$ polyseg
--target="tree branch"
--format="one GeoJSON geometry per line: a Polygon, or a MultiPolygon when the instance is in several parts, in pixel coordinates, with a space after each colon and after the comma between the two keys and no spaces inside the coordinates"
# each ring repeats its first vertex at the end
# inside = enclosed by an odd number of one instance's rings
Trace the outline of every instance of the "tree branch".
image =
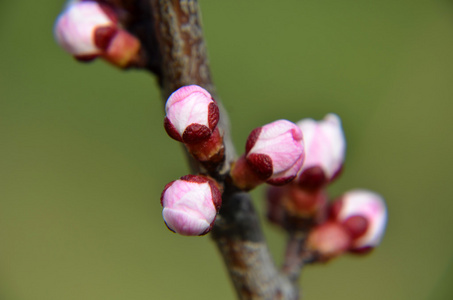
{"type": "MultiPolygon", "coordinates": [[[[202,31],[198,3],[194,0],[109,0],[108,2],[129,12],[122,20],[129,30],[141,40],[148,61],[145,67],[157,76],[162,93],[162,100],[166,100],[170,94],[181,86],[195,84],[207,89],[221,106],[211,79],[206,47],[202,31]]],[[[231,140],[227,114],[223,108],[218,126],[224,136],[226,159],[218,174],[211,174],[224,188],[222,207],[211,234],[219,249],[240,299],[298,299],[297,285],[293,285],[288,277],[280,274],[271,257],[249,194],[241,191],[232,185],[228,175],[229,169],[236,156],[231,140]]],[[[188,155],[192,172],[204,171],[203,167],[188,155]]]]}

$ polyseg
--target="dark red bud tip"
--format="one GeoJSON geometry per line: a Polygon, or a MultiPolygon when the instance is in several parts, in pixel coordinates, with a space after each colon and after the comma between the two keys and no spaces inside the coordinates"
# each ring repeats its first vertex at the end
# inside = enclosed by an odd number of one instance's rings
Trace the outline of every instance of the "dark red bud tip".
{"type": "Polygon", "coordinates": [[[252,149],[256,142],[263,128],[259,127],[255,129],[249,134],[246,144],[246,154],[252,149]]]}
{"type": "Polygon", "coordinates": [[[252,153],[246,157],[247,162],[251,168],[260,178],[260,179],[265,180],[272,176],[273,172],[273,166],[271,158],[268,155],[264,154],[258,154],[252,153]]]}
{"type": "Polygon", "coordinates": [[[92,55],[78,55],[74,56],[75,59],[81,62],[88,63],[86,62],[91,62],[99,56],[100,55],[94,54],[92,55]]]}
{"type": "Polygon", "coordinates": [[[213,202],[217,212],[219,211],[222,203],[222,195],[215,182],[211,180],[208,181],[210,182],[208,182],[211,188],[211,191],[213,202]]]}
{"type": "Polygon", "coordinates": [[[190,124],[185,130],[182,137],[183,142],[189,144],[194,144],[206,140],[211,136],[212,132],[209,128],[204,125],[193,123],[195,124],[190,124]]]}
{"type": "Polygon", "coordinates": [[[167,117],[165,117],[164,122],[164,127],[168,135],[175,140],[182,142],[182,139],[180,135],[174,126],[167,117]]]}
{"type": "Polygon", "coordinates": [[[218,123],[219,119],[219,109],[216,103],[214,102],[213,102],[209,104],[208,109],[208,120],[209,128],[212,130],[214,130],[218,123]]]}
{"type": "Polygon", "coordinates": [[[196,183],[205,183],[209,181],[210,180],[206,177],[198,175],[194,175],[190,174],[188,175],[183,176],[179,179],[186,181],[196,183]]]}
{"type": "Polygon", "coordinates": [[[343,203],[341,200],[337,200],[330,205],[329,210],[329,217],[331,220],[335,220],[338,219],[340,213],[342,208],[343,203]]]}
{"type": "Polygon", "coordinates": [[[368,227],[368,223],[367,219],[362,216],[355,215],[357,216],[352,216],[346,219],[343,223],[343,224],[350,234],[353,239],[359,238],[361,236],[367,231],[368,227]]]}
{"type": "Polygon", "coordinates": [[[162,207],[163,205],[163,197],[166,191],[175,181],[171,181],[170,183],[166,184],[161,194],[160,201],[162,207]]]}
{"type": "Polygon", "coordinates": [[[277,186],[281,186],[287,184],[293,180],[295,179],[296,175],[294,175],[292,176],[279,178],[271,179],[267,180],[267,183],[273,185],[277,186]]]}
{"type": "Polygon", "coordinates": [[[115,26],[102,26],[104,27],[100,27],[96,28],[94,35],[94,40],[95,44],[98,48],[103,50],[105,51],[108,47],[113,37],[114,37],[118,30],[115,26]]]}
{"type": "Polygon", "coordinates": [[[373,249],[374,251],[374,247],[368,246],[365,247],[353,249],[351,249],[348,251],[354,254],[363,255],[370,253],[373,249]]]}
{"type": "Polygon", "coordinates": [[[327,179],[325,174],[322,168],[318,166],[317,166],[306,169],[299,176],[298,183],[302,188],[311,189],[317,189],[327,183],[327,179]]]}

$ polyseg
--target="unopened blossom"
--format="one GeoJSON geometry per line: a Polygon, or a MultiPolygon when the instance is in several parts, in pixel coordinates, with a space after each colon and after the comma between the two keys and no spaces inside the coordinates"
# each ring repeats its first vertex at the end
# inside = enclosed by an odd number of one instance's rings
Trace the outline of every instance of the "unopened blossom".
{"type": "Polygon", "coordinates": [[[164,124],[167,132],[169,136],[178,141],[189,144],[198,143],[209,138],[213,132],[219,120],[219,110],[217,105],[209,93],[209,92],[197,85],[189,85],[180,88],[171,94],[166,103],[165,109],[166,113],[164,124]]]}
{"type": "Polygon", "coordinates": [[[327,114],[323,120],[317,121],[310,119],[304,119],[296,123],[302,131],[304,136],[305,156],[305,160],[303,165],[299,174],[299,181],[302,186],[316,188],[323,184],[331,181],[340,171],[344,161],[346,144],[340,118],[334,114],[327,114]]]}
{"type": "Polygon", "coordinates": [[[191,236],[204,235],[210,231],[215,220],[216,216],[221,204],[221,194],[214,181],[204,176],[191,175],[187,175],[166,185],[161,196],[161,204],[164,208],[162,213],[166,226],[172,231],[182,235],[191,236]]]}
{"type": "Polygon", "coordinates": [[[252,170],[256,173],[258,177],[273,185],[282,185],[294,179],[301,167],[304,161],[304,149],[303,136],[301,131],[297,125],[287,120],[279,120],[253,130],[247,139],[245,159],[252,170]]]}
{"type": "Polygon", "coordinates": [[[79,60],[90,60],[95,58],[101,56],[108,61],[120,67],[126,67],[135,59],[140,49],[140,43],[137,38],[118,26],[118,21],[115,13],[111,7],[106,4],[102,4],[95,1],[72,1],[67,6],[63,12],[59,15],[54,28],[56,40],[60,46],[79,60]]]}
{"type": "Polygon", "coordinates": [[[359,252],[362,250],[365,251],[377,246],[380,242],[384,234],[387,220],[387,211],[385,203],[382,197],[376,193],[365,190],[358,189],[347,192],[337,201],[332,206],[332,215],[335,220],[342,223],[349,231],[353,239],[351,250],[359,252]]]}
{"type": "Polygon", "coordinates": [[[116,20],[113,13],[109,7],[94,1],[82,1],[84,2],[72,1],[60,15],[57,20],[55,26],[55,33],[57,42],[68,52],[78,57],[89,56],[95,56],[100,55],[103,51],[97,44],[96,30],[100,30],[107,31],[107,30],[116,31],[116,20]]]}
{"type": "Polygon", "coordinates": [[[326,261],[330,259],[338,256],[346,252],[350,248],[351,244],[351,237],[349,233],[344,226],[335,222],[329,221],[313,228],[309,233],[307,239],[307,246],[310,250],[315,251],[321,261],[326,261]]]}

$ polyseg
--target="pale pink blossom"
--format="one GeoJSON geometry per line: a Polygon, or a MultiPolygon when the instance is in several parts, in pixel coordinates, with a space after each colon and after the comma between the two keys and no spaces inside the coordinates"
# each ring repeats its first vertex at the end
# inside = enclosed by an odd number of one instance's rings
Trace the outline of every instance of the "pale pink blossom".
{"type": "Polygon", "coordinates": [[[116,21],[113,13],[109,13],[110,9],[106,6],[94,1],[72,1],[59,16],[55,25],[55,34],[57,42],[68,52],[76,56],[95,56],[99,55],[104,51],[96,43],[96,30],[100,28],[116,28],[116,21]]]}
{"type": "Polygon", "coordinates": [[[216,126],[219,120],[219,112],[217,104],[212,98],[208,91],[196,85],[183,86],[171,94],[166,103],[166,116],[164,124],[167,132],[172,138],[185,143],[197,143],[210,137],[216,126]]]}
{"type": "Polygon", "coordinates": [[[352,232],[354,240],[353,239],[352,250],[356,250],[372,248],[379,244],[384,234],[387,220],[387,211],[385,203],[381,196],[373,192],[357,189],[345,193],[337,202],[333,204],[334,209],[333,218],[342,223],[352,232]]]}
{"type": "Polygon", "coordinates": [[[317,121],[310,119],[304,119],[296,123],[302,131],[304,136],[305,156],[305,160],[300,172],[300,180],[307,182],[313,185],[321,184],[331,181],[340,171],[344,161],[346,144],[340,118],[334,114],[327,114],[323,120],[317,121]]]}
{"type": "Polygon", "coordinates": [[[191,236],[204,235],[210,231],[215,220],[216,216],[221,204],[221,194],[213,181],[204,176],[188,175],[180,179],[167,184],[161,196],[161,203],[163,207],[162,215],[167,226],[171,231],[178,233],[182,235],[191,236]]]}
{"type": "Polygon", "coordinates": [[[294,179],[303,164],[304,158],[304,151],[303,136],[301,131],[297,125],[287,120],[279,120],[255,129],[249,136],[246,145],[246,161],[259,177],[271,184],[278,185],[284,184],[294,179]]]}

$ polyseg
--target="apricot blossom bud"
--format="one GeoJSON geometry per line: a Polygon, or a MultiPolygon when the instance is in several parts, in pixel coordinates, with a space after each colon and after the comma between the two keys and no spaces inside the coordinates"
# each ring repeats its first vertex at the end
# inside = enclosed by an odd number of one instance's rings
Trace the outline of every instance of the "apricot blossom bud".
{"type": "Polygon", "coordinates": [[[302,131],[304,136],[305,150],[305,160],[303,165],[299,174],[299,182],[303,187],[312,188],[317,188],[326,183],[331,182],[341,170],[344,160],[346,144],[340,118],[334,114],[327,114],[322,121],[316,121],[312,119],[304,119],[296,123],[302,131]]]}
{"type": "Polygon", "coordinates": [[[350,248],[351,242],[351,238],[348,232],[345,227],[338,223],[330,221],[326,222],[313,228],[308,235],[307,240],[307,247],[310,249],[315,251],[321,261],[326,261],[330,259],[338,256],[346,252],[350,248]]]}
{"type": "Polygon", "coordinates": [[[166,185],[161,195],[161,204],[164,208],[162,213],[165,223],[169,230],[183,235],[190,236],[204,235],[210,231],[215,220],[216,216],[221,204],[221,194],[214,181],[204,176],[192,175],[187,175],[166,185]]]}
{"type": "Polygon", "coordinates": [[[107,6],[94,1],[85,1],[81,2],[75,1],[70,3],[57,19],[55,26],[55,34],[57,42],[68,52],[77,57],[95,57],[99,55],[104,51],[97,45],[97,41],[100,37],[95,34],[98,29],[105,31],[116,31],[116,20],[113,11],[107,6]]]}
{"type": "Polygon", "coordinates": [[[287,183],[295,178],[304,161],[304,151],[303,136],[301,131],[297,125],[287,120],[279,120],[253,130],[247,139],[246,148],[246,160],[251,169],[256,173],[258,177],[270,184],[275,185],[282,185],[287,183]]]}
{"type": "Polygon", "coordinates": [[[346,193],[337,201],[332,204],[332,218],[343,224],[351,234],[353,241],[351,248],[352,252],[366,252],[379,244],[384,234],[387,220],[387,210],[383,198],[378,194],[365,190],[353,190],[346,193]]]}
{"type": "Polygon", "coordinates": [[[164,122],[165,129],[170,137],[178,141],[188,144],[198,143],[209,138],[213,132],[219,120],[219,110],[217,104],[212,98],[208,91],[196,85],[183,86],[171,94],[166,103],[166,116],[164,122]]]}
{"type": "Polygon", "coordinates": [[[57,20],[54,28],[56,40],[60,45],[63,48],[77,59],[84,61],[91,60],[99,56],[101,56],[113,64],[120,67],[127,67],[137,56],[141,46],[139,40],[128,32],[118,27],[118,21],[115,13],[111,7],[106,4],[102,4],[95,1],[72,1],[59,16],[57,20]]]}

